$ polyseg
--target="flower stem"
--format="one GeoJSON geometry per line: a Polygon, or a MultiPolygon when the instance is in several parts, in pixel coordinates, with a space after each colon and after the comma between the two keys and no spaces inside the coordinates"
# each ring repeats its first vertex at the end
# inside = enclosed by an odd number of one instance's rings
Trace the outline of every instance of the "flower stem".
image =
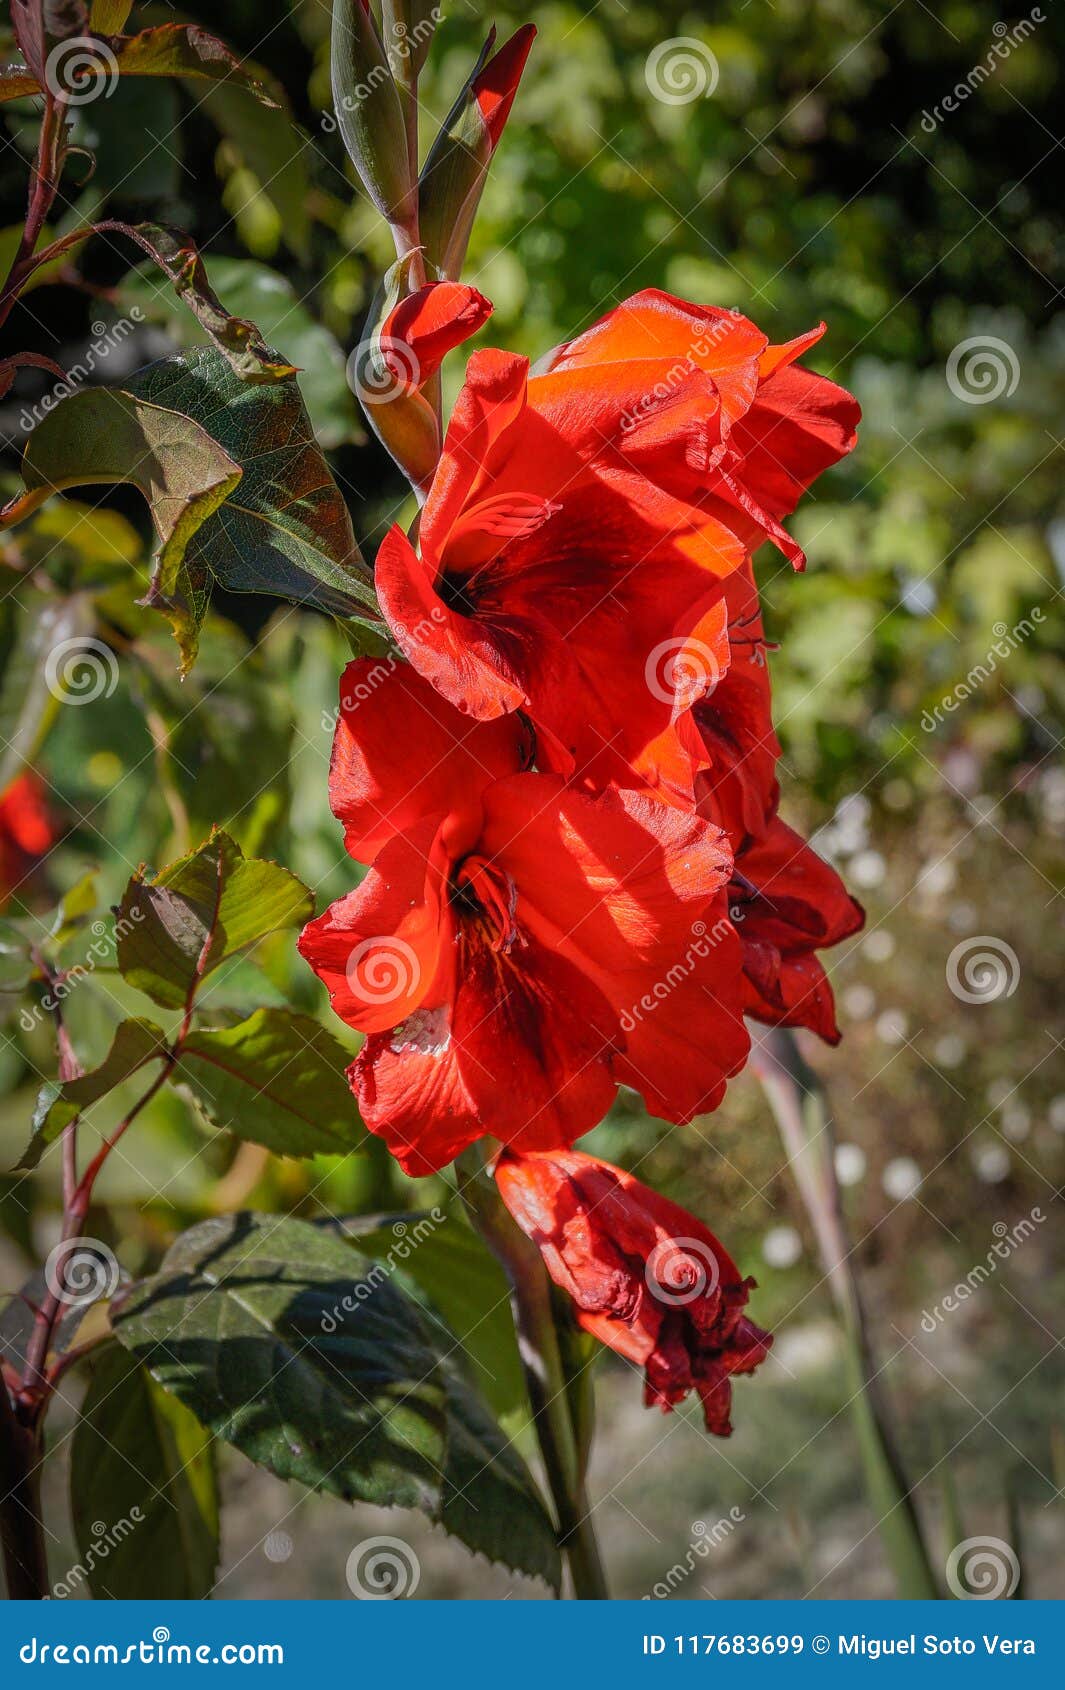
{"type": "Polygon", "coordinates": [[[815,1234],[823,1271],[838,1311],[845,1336],[851,1406],[865,1470],[867,1489],[902,1598],[935,1599],[939,1593],[905,1470],[891,1430],[891,1412],[871,1343],[867,1318],[854,1265],[835,1168],[835,1142],[827,1097],[818,1077],[803,1060],[793,1034],[785,1029],[752,1028],[752,1063],[775,1116],[788,1161],[815,1234]]]}
{"type": "Polygon", "coordinates": [[[476,1228],[501,1263],[510,1279],[516,1332],[536,1433],[555,1509],[560,1547],[566,1556],[575,1595],[578,1599],[606,1599],[608,1591],[584,1483],[585,1460],[572,1422],[570,1389],[552,1303],[551,1284],[538,1250],[514,1222],[475,1154],[467,1152],[457,1160],[462,1196],[476,1228]]]}

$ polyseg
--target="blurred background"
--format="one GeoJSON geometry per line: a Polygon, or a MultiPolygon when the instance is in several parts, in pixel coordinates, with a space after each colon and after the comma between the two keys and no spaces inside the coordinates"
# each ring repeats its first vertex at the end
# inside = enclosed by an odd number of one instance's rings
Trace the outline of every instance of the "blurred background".
{"type": "MultiPolygon", "coordinates": [[[[483,200],[465,273],[496,305],[481,341],[539,355],[645,285],[746,312],[776,341],[828,321],[810,364],[857,392],[865,414],[857,452],[819,484],[791,524],[811,560],[801,578],[768,549],[760,556],[787,817],[815,837],[869,913],[866,932],[829,958],[844,1038],[838,1051],[803,1046],[831,1094],[845,1211],[896,1428],[938,1564],[962,1531],[1019,1542],[1028,1596],[1061,1594],[1065,1539],[1061,1204],[1065,1141],[1060,954],[1065,775],[1061,760],[1065,308],[1062,304],[1060,6],[1000,12],[996,0],[715,0],[712,5],[447,3],[423,82],[426,136],[454,98],[487,29],[535,20],[540,35],[483,200]],[[662,45],[679,41],[688,64],[671,70],[662,45]]],[[[0,541],[0,728],[7,757],[32,743],[58,843],[5,912],[45,910],[91,866],[108,904],[140,861],[161,866],[221,821],[248,850],[286,862],[327,902],[353,883],[325,795],[342,641],[327,619],[253,598],[217,598],[196,669],[182,683],[166,626],[134,605],[146,582],[151,536],[139,497],[122,489],[56,501],[0,541]],[[58,701],[40,682],[41,655],[62,611],[115,654],[93,696],[58,701]]],[[[807,1222],[758,1081],[742,1076],[715,1117],[671,1130],[626,1095],[586,1147],[630,1165],[710,1223],[759,1284],[751,1312],[778,1335],[770,1362],[736,1390],[734,1438],[710,1441],[690,1411],[663,1418],[641,1408],[639,1380],[613,1356],[598,1365],[599,1438],[590,1484],[614,1593],[623,1597],[891,1596],[893,1584],[862,1483],[839,1335],[807,1222]]],[[[57,229],[97,214],[171,222],[196,236],[217,292],[301,367],[306,400],[368,557],[404,505],[400,477],[364,430],[344,369],[391,248],[328,126],[328,5],[321,0],[219,0],[201,20],[262,67],[283,108],[266,113],[243,94],[177,82],[127,81],[76,113],[96,173],[72,161],[57,229]]],[[[449,1201],[447,1180],[407,1182],[385,1155],[284,1164],[210,1130],[178,1095],[161,1094],[106,1169],[91,1227],[138,1274],[190,1220],[245,1204],[309,1215],[390,1213],[449,1201]]],[[[543,1596],[413,1519],[297,1493],[228,1452],[222,1596],[344,1596],[347,1552],[373,1532],[400,1533],[421,1558],[420,1596],[543,1596]]],[[[8,321],[0,351],[29,347],[106,384],[197,336],[195,323],[121,242],[98,240],[73,271],[45,272],[8,321]]],[[[15,990],[0,995],[0,1167],[18,1160],[42,1074],[55,1073],[50,1031],[15,990]]],[[[31,1176],[0,1176],[0,1287],[15,1289],[57,1236],[56,1156],[31,1176]]],[[[285,936],[227,977],[212,1002],[221,1015],[275,999],[329,1014],[285,936]]],[[[101,963],[71,992],[66,1017],[84,1059],[101,1055],[124,1005],[122,982],[101,963]]],[[[18,238],[35,117],[28,101],[2,108],[0,249],[18,238]]],[[[5,490],[14,491],[28,410],[51,383],[29,372],[0,405],[5,490]]],[[[170,6],[136,6],[137,25],[187,15],[170,6]]],[[[52,1464],[53,1518],[63,1521],[61,1462],[52,1464]]],[[[528,1445],[514,1402],[507,1425],[528,1445]]]]}

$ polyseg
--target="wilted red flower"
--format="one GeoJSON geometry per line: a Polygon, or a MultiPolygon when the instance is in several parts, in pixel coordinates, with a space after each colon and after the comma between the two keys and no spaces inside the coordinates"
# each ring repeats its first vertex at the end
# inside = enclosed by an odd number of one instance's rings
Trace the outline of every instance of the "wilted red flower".
{"type": "Polygon", "coordinates": [[[821,469],[851,447],[857,406],[832,383],[788,366],[816,336],[777,349],[745,318],[689,307],[662,294],[643,294],[552,356],[545,373],[529,377],[526,359],[494,351],[472,357],[420,524],[420,558],[398,527],[387,536],[376,562],[381,606],[409,660],[458,708],[485,719],[516,709],[527,710],[539,732],[539,764],[590,782],[648,785],[691,800],[691,770],[670,734],[687,709],[714,685],[729,664],[721,586],[768,534],[797,554],[777,519],[821,469]]]}
{"type": "Polygon", "coordinates": [[[9,784],[0,797],[0,908],[6,903],[15,889],[31,870],[35,862],[49,850],[55,838],[53,824],[49,814],[43,783],[33,771],[25,771],[9,784]]]}
{"type": "Polygon", "coordinates": [[[345,670],[329,792],[350,852],[374,861],[364,882],[303,929],[299,949],[329,988],[336,1013],[369,1036],[349,1074],[366,1121],[412,1174],[434,1171],[486,1132],[525,1149],[568,1143],[602,1119],[620,1082],[640,1090],[652,1112],[678,1122],[716,1107],[728,1077],[744,1064],[749,1042],[739,1011],[739,945],[724,902],[732,857],[718,828],[639,793],[612,790],[590,799],[551,774],[527,772],[526,732],[517,715],[481,724],[456,714],[415,671],[361,659],[345,670]]]}
{"type": "Polygon", "coordinates": [[[580,1326],[645,1371],[645,1401],[669,1411],[693,1390],[700,1396],[708,1430],[723,1436],[730,1435],[731,1377],[753,1371],[765,1357],[773,1340],[743,1313],[755,1280],[743,1278],[723,1246],[702,1223],[619,1168],[577,1151],[551,1150],[535,1155],[502,1151],[494,1173],[503,1201],[521,1228],[539,1248],[552,1279],[573,1298],[580,1326]]]}
{"type": "Polygon", "coordinates": [[[766,1024],[809,1028],[831,1044],[839,1043],[832,990],[815,951],[837,944],[859,930],[864,922],[864,910],[848,894],[838,874],[795,832],[774,814],[763,838],[737,853],[735,876],[730,894],[730,911],[742,943],[746,1014],[766,1024]]]}

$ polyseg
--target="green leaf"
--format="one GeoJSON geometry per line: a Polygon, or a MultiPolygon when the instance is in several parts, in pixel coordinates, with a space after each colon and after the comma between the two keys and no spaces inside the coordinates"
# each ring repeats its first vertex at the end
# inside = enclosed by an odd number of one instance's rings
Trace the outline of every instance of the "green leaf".
{"type": "Polygon", "coordinates": [[[551,1523],[524,1467],[460,1372],[451,1335],[427,1317],[421,1297],[399,1271],[374,1263],[341,1238],[301,1220],[245,1213],[202,1222],[176,1242],[155,1278],[131,1290],[112,1310],[116,1335],[206,1426],[274,1473],[351,1500],[419,1508],[477,1550],[558,1586],[559,1560],[551,1523]]]}
{"type": "Polygon", "coordinates": [[[173,618],[187,668],[192,659],[206,601],[187,573],[186,550],[197,530],[214,514],[241,479],[242,469],[204,427],[178,409],[165,408],[130,391],[86,387],[62,400],[34,429],[27,442],[21,468],[26,490],[0,511],[0,530],[26,518],[54,493],[68,487],[123,482],[135,485],[147,500],[161,545],[153,580],[153,600],[173,618]]]}
{"type": "Polygon", "coordinates": [[[155,362],[136,374],[125,389],[83,389],[62,400],[30,435],[22,464],[26,491],[0,511],[0,530],[26,518],[53,492],[88,483],[132,482],[147,498],[161,543],[146,603],[164,612],[174,624],[186,671],[191,664],[214,582],[234,592],[268,593],[310,605],[335,616],[381,626],[372,581],[359,553],[347,508],[319,449],[294,376],[249,386],[216,348],[207,348],[155,362]]]}
{"type": "MultiPolygon", "coordinates": [[[[99,82],[105,95],[116,73],[126,76],[176,76],[231,82],[252,91],[263,105],[272,106],[275,102],[264,88],[219,39],[195,24],[167,24],[127,36],[115,36],[74,58],[68,73],[71,92],[92,99],[92,83],[99,82]]],[[[41,84],[24,65],[8,65],[0,76],[0,100],[42,93],[41,84]]]]}
{"type": "MultiPolygon", "coordinates": [[[[211,275],[216,289],[232,310],[258,324],[266,341],[280,348],[301,371],[300,388],[317,438],[323,448],[331,449],[345,443],[365,441],[353,394],[346,379],[344,355],[335,337],[316,319],[285,277],[266,265],[246,258],[211,258],[211,275]]],[[[202,346],[205,332],[168,292],[159,290],[147,265],[130,272],[116,288],[116,303],[125,311],[135,304],[147,319],[163,323],[181,347],[202,346]]]]}
{"type": "Polygon", "coordinates": [[[356,1148],[364,1137],[352,1094],[343,1075],[349,1056],[335,1038],[310,1017],[275,1008],[260,1008],[239,1025],[219,1030],[193,1032],[184,1043],[174,1079],[188,1083],[214,1125],[284,1156],[302,1157],[318,1154],[344,1154],[356,1148]]]}
{"type": "Polygon", "coordinates": [[[140,1364],[122,1348],[109,1347],[96,1363],[71,1445],[71,1505],[80,1564],[62,1580],[70,1589],[63,1594],[76,1594],[82,1568],[95,1597],[118,1599],[193,1600],[208,1597],[213,1587],[219,1552],[219,1501],[211,1438],[191,1412],[158,1385],[140,1364]]]}
{"type": "Polygon", "coordinates": [[[21,1170],[37,1166],[45,1146],[54,1141],[75,1116],[108,1094],[148,1062],[165,1054],[167,1049],[165,1035],[159,1026],[143,1018],[131,1018],[119,1024],[107,1056],[96,1069],[68,1081],[47,1080],[40,1089],[32,1123],[33,1136],[18,1165],[21,1170]]]}
{"type": "Polygon", "coordinates": [[[98,906],[97,869],[93,868],[85,872],[62,897],[49,923],[49,938],[54,945],[61,946],[81,928],[88,917],[94,913],[98,906]]]}
{"type": "Polygon", "coordinates": [[[504,1415],[523,1408],[527,1400],[510,1307],[509,1283],[501,1267],[473,1230],[458,1219],[435,1210],[434,1214],[414,1213],[392,1217],[384,1224],[363,1218],[345,1222],[345,1231],[355,1239],[360,1250],[376,1259],[398,1260],[406,1273],[424,1291],[455,1336],[483,1394],[496,1412],[504,1415]]]}
{"type": "Polygon", "coordinates": [[[250,382],[274,382],[295,374],[296,366],[284,360],[267,345],[254,322],[232,315],[212,288],[201,255],[191,239],[172,227],[151,223],[132,225],[109,221],[97,226],[101,229],[126,233],[147,251],[171,282],[178,296],[241,379],[250,382]]]}
{"type": "Polygon", "coordinates": [[[216,830],[202,846],[149,879],[142,871],[131,878],[116,915],[117,965],[126,980],[158,1003],[172,1009],[185,1008],[201,981],[227,958],[277,929],[304,923],[313,912],[313,896],[292,873],[272,862],[246,857],[227,833],[216,830]]]}
{"type": "Polygon", "coordinates": [[[144,400],[176,410],[202,424],[244,472],[239,486],[218,512],[191,537],[186,560],[231,591],[268,593],[305,603],[340,617],[365,617],[368,610],[375,626],[380,624],[371,579],[356,545],[348,510],[318,447],[295,377],[264,386],[246,386],[217,351],[208,348],[162,360],[139,372],[130,385],[144,400]]]}

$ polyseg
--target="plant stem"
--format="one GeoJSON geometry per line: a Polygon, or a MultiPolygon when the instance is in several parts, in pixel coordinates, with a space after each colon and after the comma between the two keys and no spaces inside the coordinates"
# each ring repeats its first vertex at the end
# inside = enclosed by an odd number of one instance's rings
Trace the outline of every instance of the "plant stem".
{"type": "Polygon", "coordinates": [[[822,1267],[844,1329],[849,1376],[850,1405],[856,1425],[869,1492],[902,1598],[935,1599],[939,1593],[903,1463],[891,1430],[891,1412],[869,1334],[868,1322],[855,1270],[835,1167],[835,1142],[826,1094],[818,1077],[803,1060],[793,1034],[786,1029],[753,1028],[752,1063],[775,1116],[786,1154],[816,1238],[822,1267]]]}
{"type": "Polygon", "coordinates": [[[552,1304],[551,1284],[538,1250],[514,1222],[475,1154],[468,1152],[457,1160],[463,1197],[474,1224],[507,1273],[511,1283],[515,1326],[535,1428],[556,1513],[559,1543],[567,1559],[576,1598],[605,1599],[608,1593],[583,1478],[585,1464],[571,1417],[570,1392],[552,1304]]]}
{"type": "Polygon", "coordinates": [[[40,1449],[37,1432],[18,1421],[5,1382],[0,1378],[0,1540],[9,1599],[41,1600],[48,1592],[48,1573],[39,1490],[40,1449]]]}

